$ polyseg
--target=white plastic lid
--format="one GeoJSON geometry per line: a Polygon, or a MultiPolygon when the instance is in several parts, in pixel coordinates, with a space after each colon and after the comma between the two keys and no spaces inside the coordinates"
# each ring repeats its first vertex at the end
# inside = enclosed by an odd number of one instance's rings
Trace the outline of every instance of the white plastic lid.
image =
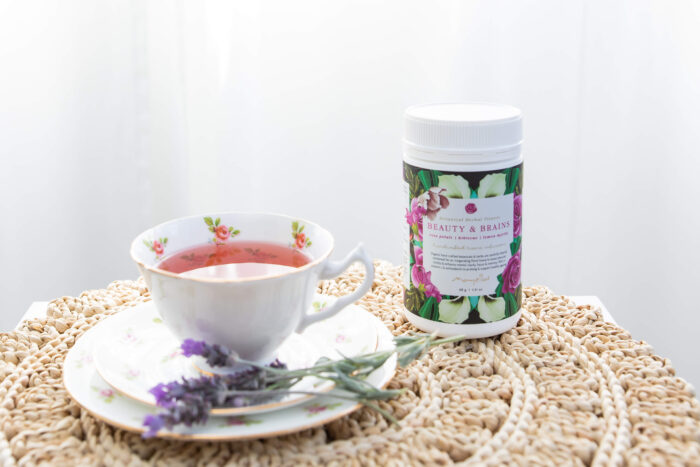
{"type": "Polygon", "coordinates": [[[522,121],[521,112],[518,108],[508,105],[476,102],[457,104],[433,104],[410,106],[405,112],[405,145],[421,151],[461,154],[478,154],[511,151],[522,143],[522,121]]]}

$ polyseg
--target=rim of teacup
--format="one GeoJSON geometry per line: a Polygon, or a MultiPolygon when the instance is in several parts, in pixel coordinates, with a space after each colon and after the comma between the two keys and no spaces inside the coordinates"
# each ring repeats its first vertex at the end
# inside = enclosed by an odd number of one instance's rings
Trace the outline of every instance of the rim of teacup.
{"type": "Polygon", "coordinates": [[[197,282],[210,283],[235,283],[268,280],[299,273],[312,268],[318,265],[327,259],[333,251],[335,246],[335,240],[333,236],[329,231],[318,224],[309,220],[284,214],[265,212],[226,211],[220,212],[201,214],[176,218],[169,220],[148,228],[137,235],[132,242],[130,248],[130,255],[133,261],[143,268],[155,273],[174,278],[197,282]],[[288,219],[292,221],[298,221],[314,227],[326,233],[330,239],[330,247],[322,254],[317,258],[306,264],[288,271],[273,275],[269,275],[258,277],[225,279],[219,278],[184,277],[177,273],[174,273],[154,266],[150,266],[146,264],[136,256],[136,246],[138,243],[147,232],[152,231],[159,227],[178,221],[200,218],[205,215],[210,216],[239,215],[256,215],[271,216],[288,219]]]}

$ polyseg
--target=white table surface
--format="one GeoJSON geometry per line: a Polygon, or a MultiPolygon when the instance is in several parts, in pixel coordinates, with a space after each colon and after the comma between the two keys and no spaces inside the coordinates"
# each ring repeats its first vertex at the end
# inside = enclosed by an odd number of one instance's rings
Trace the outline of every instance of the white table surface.
{"type": "MultiPolygon", "coordinates": [[[[607,322],[616,323],[614,319],[602,302],[597,296],[573,296],[569,297],[579,306],[586,305],[591,305],[595,307],[600,307],[603,317],[607,322]]],[[[48,302],[43,302],[33,302],[18,322],[17,327],[22,320],[44,316],[48,302]]]]}

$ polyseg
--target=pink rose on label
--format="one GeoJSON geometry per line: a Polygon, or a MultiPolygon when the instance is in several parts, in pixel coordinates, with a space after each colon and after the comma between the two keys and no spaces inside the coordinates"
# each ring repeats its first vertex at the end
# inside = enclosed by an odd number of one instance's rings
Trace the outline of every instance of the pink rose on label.
{"type": "Polygon", "coordinates": [[[477,208],[475,204],[473,203],[468,203],[465,207],[465,209],[466,213],[471,214],[477,212],[477,208]]]}
{"type": "Polygon", "coordinates": [[[513,200],[514,204],[514,212],[513,216],[514,220],[514,232],[513,234],[514,238],[521,235],[522,217],[522,195],[516,195],[513,200]]]}
{"type": "Polygon", "coordinates": [[[228,227],[227,228],[224,224],[220,225],[215,228],[215,232],[217,239],[223,241],[229,238],[230,234],[228,227]]]}
{"type": "Polygon", "coordinates": [[[425,293],[426,297],[434,297],[438,303],[441,301],[441,294],[435,285],[431,281],[431,272],[426,271],[422,265],[414,264],[411,273],[413,284],[425,293]]]}
{"type": "Polygon", "coordinates": [[[502,274],[503,281],[502,292],[505,293],[515,293],[520,284],[521,276],[521,252],[519,249],[516,254],[510,258],[502,274]]]}
{"type": "Polygon", "coordinates": [[[415,264],[422,265],[423,265],[423,255],[422,248],[418,247],[419,246],[414,246],[415,260],[415,264]]]}
{"type": "Polygon", "coordinates": [[[164,247],[163,247],[162,243],[157,240],[154,240],[152,246],[154,252],[158,255],[162,255],[164,251],[164,247]]]}

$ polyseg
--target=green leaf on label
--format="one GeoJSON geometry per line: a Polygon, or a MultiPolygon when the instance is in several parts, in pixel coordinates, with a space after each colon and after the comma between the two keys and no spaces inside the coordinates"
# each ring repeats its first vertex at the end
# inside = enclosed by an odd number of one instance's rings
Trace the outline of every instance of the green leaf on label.
{"type": "Polygon", "coordinates": [[[513,293],[505,293],[504,296],[506,303],[505,317],[509,317],[513,315],[517,312],[517,308],[518,306],[513,293]]]}
{"type": "Polygon", "coordinates": [[[428,319],[431,319],[432,311],[433,313],[432,307],[436,302],[436,301],[435,297],[429,297],[420,309],[418,313],[421,317],[428,319]]]}
{"type": "Polygon", "coordinates": [[[520,169],[516,166],[513,170],[513,171],[509,185],[509,188],[507,193],[514,193],[518,182],[520,169]]]}
{"type": "Polygon", "coordinates": [[[471,307],[471,309],[475,308],[477,305],[480,297],[478,296],[470,296],[468,297],[471,307]]]}
{"type": "Polygon", "coordinates": [[[501,295],[502,297],[502,289],[503,285],[502,280],[500,280],[498,285],[495,291],[495,295],[500,297],[501,295]]]}
{"type": "Polygon", "coordinates": [[[513,242],[511,242],[510,247],[511,255],[515,255],[520,247],[521,240],[521,236],[519,236],[515,238],[513,242]]]}
{"type": "Polygon", "coordinates": [[[204,217],[204,220],[207,225],[211,226],[213,225],[213,221],[211,217],[204,217]]]}
{"type": "Polygon", "coordinates": [[[417,288],[412,285],[409,289],[405,290],[404,294],[404,303],[407,309],[412,312],[417,313],[421,308],[423,304],[424,300],[424,294],[417,288]]]}
{"type": "Polygon", "coordinates": [[[430,173],[424,170],[422,170],[418,172],[418,177],[420,180],[423,186],[426,191],[430,189],[432,185],[431,186],[431,182],[430,173]]]}
{"type": "Polygon", "coordinates": [[[218,217],[215,221],[214,223],[216,227],[217,226],[220,224],[220,220],[222,220],[218,217]]]}
{"type": "Polygon", "coordinates": [[[499,274],[497,277],[498,282],[501,283],[503,282],[503,279],[502,274],[499,274]]]}

